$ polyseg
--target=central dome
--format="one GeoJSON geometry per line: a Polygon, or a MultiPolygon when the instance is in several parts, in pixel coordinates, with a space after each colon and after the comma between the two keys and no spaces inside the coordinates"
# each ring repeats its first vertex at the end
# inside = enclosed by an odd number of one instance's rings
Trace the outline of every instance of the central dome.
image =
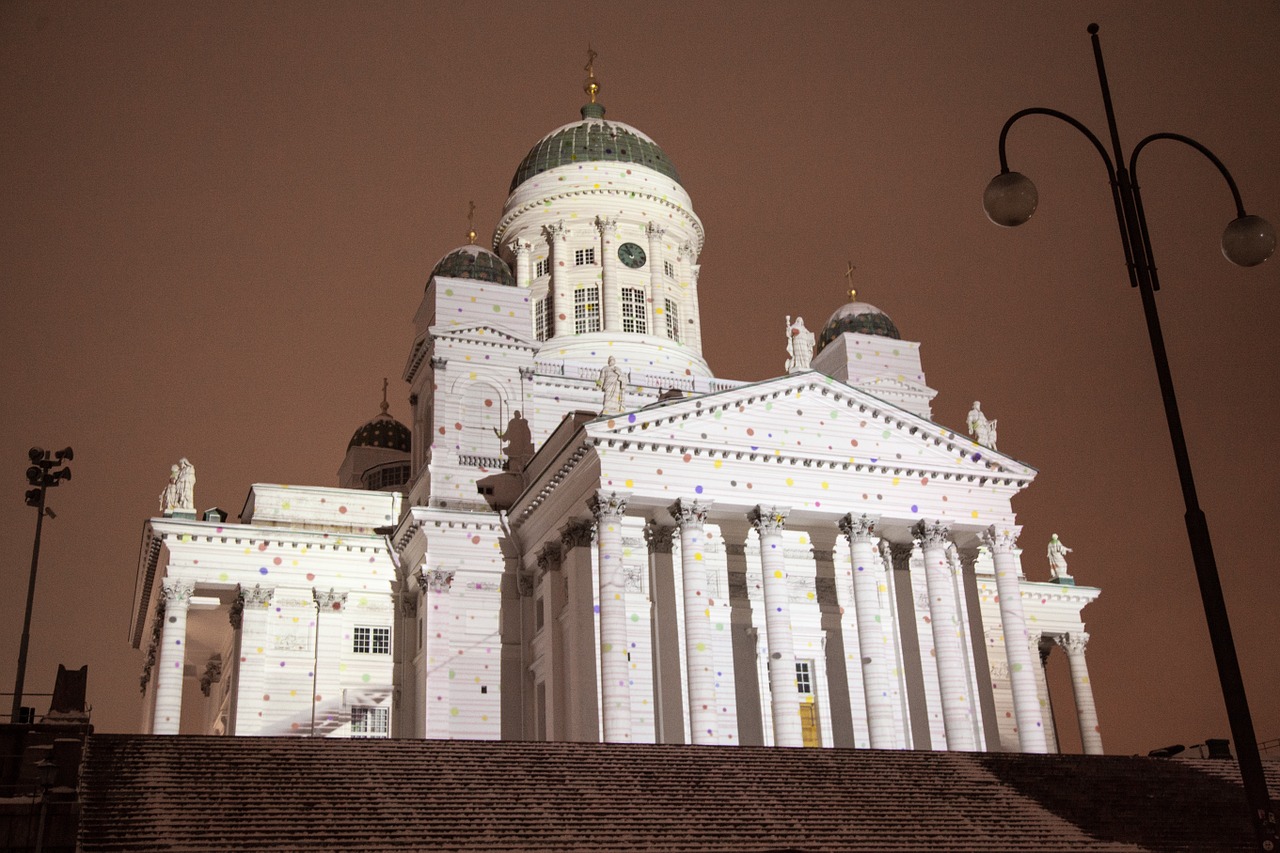
{"type": "Polygon", "coordinates": [[[597,103],[584,105],[581,110],[582,120],[557,129],[535,144],[521,162],[512,180],[509,192],[513,192],[529,178],[562,165],[587,162],[610,162],[631,163],[652,169],[679,183],[680,179],[674,164],[654,141],[636,129],[621,123],[604,121],[604,107],[597,103]]]}
{"type": "Polygon", "coordinates": [[[432,270],[431,277],[449,277],[484,281],[511,287],[516,286],[516,281],[507,264],[497,255],[485,248],[472,244],[454,250],[443,257],[432,270]]]}

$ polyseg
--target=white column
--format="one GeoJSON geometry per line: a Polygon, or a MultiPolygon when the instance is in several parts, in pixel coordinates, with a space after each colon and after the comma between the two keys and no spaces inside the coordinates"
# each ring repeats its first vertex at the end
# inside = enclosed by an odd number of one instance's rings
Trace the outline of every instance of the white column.
{"type": "Polygon", "coordinates": [[[839,520],[838,527],[849,539],[853,578],[854,601],[865,702],[871,749],[890,749],[897,747],[889,677],[893,650],[880,627],[879,594],[877,564],[873,547],[874,521],[865,515],[857,518],[850,513],[839,520]]]}
{"type": "Polygon", "coordinates": [[[162,582],[161,591],[165,603],[165,607],[156,675],[155,706],[152,728],[152,734],[178,734],[180,730],[186,641],[186,628],[190,597],[194,589],[194,581],[175,579],[167,579],[162,582]]]}
{"type": "Polygon", "coordinates": [[[572,335],[574,331],[572,294],[569,286],[567,268],[567,230],[562,220],[543,226],[542,232],[548,243],[548,256],[550,271],[549,295],[552,301],[553,337],[572,335]]]}
{"type": "Polygon", "coordinates": [[[690,347],[701,356],[701,341],[700,311],[698,296],[698,288],[700,273],[700,265],[691,263],[689,267],[688,316],[690,322],[686,323],[688,333],[685,339],[690,347]]]}
{"type": "Polygon", "coordinates": [[[1021,527],[998,528],[993,524],[982,536],[992,554],[999,606],[1020,748],[1024,752],[1045,754],[1048,750],[1025,615],[1023,611],[1015,547],[1021,527]]]}
{"type": "Polygon", "coordinates": [[[666,228],[653,221],[647,223],[646,232],[648,239],[648,257],[650,272],[648,326],[649,334],[666,337],[665,320],[664,256],[662,239],[666,228]]]}
{"type": "Polygon", "coordinates": [[[517,287],[528,288],[532,279],[531,260],[531,244],[523,240],[517,239],[507,244],[514,258],[514,267],[513,271],[516,279],[517,287]]]}
{"type": "Polygon", "coordinates": [[[597,216],[593,222],[601,237],[599,246],[601,269],[602,328],[606,331],[622,331],[621,297],[617,279],[617,258],[615,248],[615,238],[616,218],[597,216]]]}
{"type": "Polygon", "coordinates": [[[455,574],[454,570],[428,569],[417,576],[423,599],[425,642],[425,692],[424,725],[426,738],[443,739],[449,738],[450,700],[449,663],[451,659],[451,639],[452,625],[450,588],[455,574]]]}
{"type": "Polygon", "coordinates": [[[1055,639],[1067,654],[1083,750],[1085,754],[1094,755],[1104,754],[1097,713],[1085,658],[1085,648],[1090,636],[1085,632],[1081,631],[1059,636],[1055,639]]]}
{"type": "Polygon", "coordinates": [[[626,623],[625,578],[622,562],[622,520],[627,504],[626,497],[615,492],[602,492],[592,495],[589,506],[596,519],[599,575],[600,657],[604,741],[610,743],[626,743],[631,741],[630,692],[629,686],[630,674],[626,623]]]}
{"type": "Polygon", "coordinates": [[[771,710],[775,746],[803,747],[803,739],[796,682],[794,643],[789,612],[789,590],[786,576],[783,535],[788,508],[758,505],[748,513],[748,519],[759,535],[767,640],[771,710]]]}
{"type": "Polygon", "coordinates": [[[235,731],[237,735],[256,735],[261,733],[263,725],[264,696],[267,692],[265,666],[269,611],[275,589],[256,585],[250,589],[241,588],[240,597],[242,604],[240,634],[240,658],[237,662],[235,731]]]}
{"type": "Polygon", "coordinates": [[[941,523],[920,521],[912,529],[912,533],[921,542],[929,600],[930,620],[939,682],[947,749],[954,751],[971,751],[976,749],[971,708],[970,687],[964,659],[963,627],[959,623],[950,563],[945,553],[950,537],[949,527],[941,523]]]}
{"type": "Polygon", "coordinates": [[[679,500],[668,509],[679,526],[682,565],[686,671],[689,690],[690,725],[693,744],[713,744],[717,742],[716,717],[715,663],[707,591],[707,573],[703,550],[705,539],[704,523],[711,502],[679,500]]]}
{"type": "Polygon", "coordinates": [[[343,614],[349,593],[334,590],[322,591],[313,588],[313,599],[317,606],[317,616],[315,637],[316,653],[313,674],[313,710],[312,735],[329,733],[337,721],[332,719],[333,711],[324,711],[326,704],[332,709],[341,707],[341,675],[339,668],[342,652],[344,628],[343,614]]]}

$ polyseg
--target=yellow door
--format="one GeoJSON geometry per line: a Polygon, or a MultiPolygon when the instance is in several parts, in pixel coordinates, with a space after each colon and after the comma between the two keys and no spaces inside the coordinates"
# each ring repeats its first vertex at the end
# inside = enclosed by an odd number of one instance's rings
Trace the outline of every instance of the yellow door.
{"type": "Polygon", "coordinates": [[[820,747],[821,745],[816,704],[803,702],[800,705],[800,714],[802,727],[803,747],[820,747]]]}

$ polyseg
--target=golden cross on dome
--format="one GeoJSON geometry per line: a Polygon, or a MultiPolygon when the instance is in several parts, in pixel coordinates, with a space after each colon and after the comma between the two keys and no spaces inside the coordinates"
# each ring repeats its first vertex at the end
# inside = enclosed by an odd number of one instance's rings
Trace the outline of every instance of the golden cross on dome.
{"type": "Polygon", "coordinates": [[[594,76],[594,62],[598,54],[589,44],[587,53],[588,57],[588,61],[584,69],[589,74],[584,84],[584,91],[589,95],[591,104],[596,103],[596,98],[600,88],[594,76]]]}
{"type": "MultiPolygon", "coordinates": [[[[853,273],[856,268],[851,261],[847,261],[847,268],[844,275],[851,286],[853,281],[852,277],[853,273]]],[[[850,287],[848,294],[850,301],[856,301],[856,290],[850,287]]]]}
{"type": "Polygon", "coordinates": [[[474,228],[474,213],[476,208],[474,201],[470,201],[467,217],[469,230],[468,231],[468,236],[469,244],[475,244],[478,235],[474,228]]]}

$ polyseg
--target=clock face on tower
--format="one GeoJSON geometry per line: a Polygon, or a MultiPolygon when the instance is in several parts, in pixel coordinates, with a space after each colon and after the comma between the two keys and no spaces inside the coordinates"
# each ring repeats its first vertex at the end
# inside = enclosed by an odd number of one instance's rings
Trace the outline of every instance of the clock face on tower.
{"type": "Polygon", "coordinates": [[[621,245],[618,249],[618,256],[622,263],[631,268],[636,269],[643,267],[646,262],[646,255],[643,249],[637,244],[628,242],[621,245]]]}

